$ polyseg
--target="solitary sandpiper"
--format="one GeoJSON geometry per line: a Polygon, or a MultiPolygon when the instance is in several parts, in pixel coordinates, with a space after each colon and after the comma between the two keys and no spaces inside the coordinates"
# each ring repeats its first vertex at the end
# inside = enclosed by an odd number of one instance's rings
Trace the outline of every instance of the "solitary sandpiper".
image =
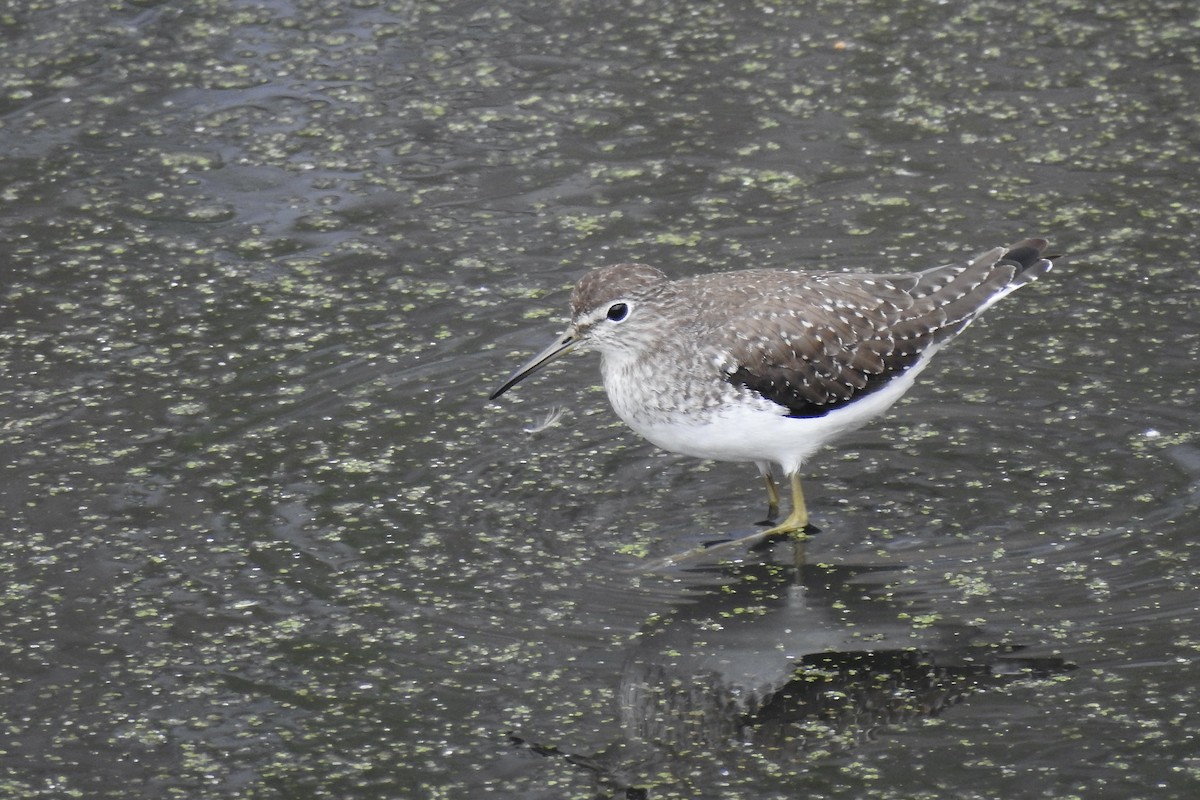
{"type": "Polygon", "coordinates": [[[808,457],[822,445],[882,414],[908,390],[935,353],[996,301],[1049,271],[1053,263],[1042,256],[1048,241],[1028,238],[1008,248],[995,248],[967,263],[935,267],[914,273],[850,273],[755,269],[671,279],[654,267],[632,262],[597,268],[578,281],[571,296],[571,321],[563,335],[517,370],[490,396],[493,400],[555,358],[573,350],[599,350],[605,390],[617,415],[639,434],[663,449],[696,457],[756,464],[767,483],[769,521],[777,520],[780,499],[771,472],[776,465],[790,480],[793,503],[788,517],[749,540],[783,533],[802,534],[809,521],[798,472],[808,457]]]}

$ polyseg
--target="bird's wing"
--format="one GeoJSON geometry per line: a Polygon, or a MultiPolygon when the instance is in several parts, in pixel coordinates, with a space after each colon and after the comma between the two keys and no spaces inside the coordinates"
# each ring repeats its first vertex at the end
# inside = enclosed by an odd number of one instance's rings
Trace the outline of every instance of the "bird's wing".
{"type": "Polygon", "coordinates": [[[855,398],[876,390],[917,362],[933,341],[933,329],[944,320],[934,309],[918,318],[908,315],[915,303],[911,295],[881,277],[864,284],[862,276],[813,276],[804,288],[802,304],[752,309],[726,329],[728,350],[734,357],[724,369],[726,379],[788,409],[788,416],[819,417],[855,398]]]}
{"type": "Polygon", "coordinates": [[[912,274],[874,275],[827,273],[811,275],[796,274],[768,292],[768,300],[734,310],[723,329],[723,352],[730,354],[723,366],[724,379],[786,408],[790,417],[818,417],[880,388],[931,355],[933,347],[952,338],[992,303],[1049,268],[1049,262],[1040,258],[1041,240],[1026,240],[1008,251],[999,247],[966,264],[942,266],[912,274]]]}

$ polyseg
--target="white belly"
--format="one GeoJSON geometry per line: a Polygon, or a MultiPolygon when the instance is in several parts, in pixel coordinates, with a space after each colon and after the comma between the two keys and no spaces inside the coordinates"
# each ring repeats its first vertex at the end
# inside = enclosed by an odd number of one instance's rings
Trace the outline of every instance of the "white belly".
{"type": "Polygon", "coordinates": [[[732,404],[716,408],[698,409],[680,408],[678,414],[642,414],[630,396],[623,396],[620,387],[606,385],[612,405],[622,419],[640,435],[665,450],[695,457],[722,461],[770,463],[779,464],[786,475],[798,471],[807,458],[823,445],[862,426],[883,413],[908,390],[933,353],[929,352],[921,361],[880,389],[821,417],[805,418],[787,417],[785,408],[769,402],[732,404]],[[688,410],[699,412],[689,417],[688,410]]]}

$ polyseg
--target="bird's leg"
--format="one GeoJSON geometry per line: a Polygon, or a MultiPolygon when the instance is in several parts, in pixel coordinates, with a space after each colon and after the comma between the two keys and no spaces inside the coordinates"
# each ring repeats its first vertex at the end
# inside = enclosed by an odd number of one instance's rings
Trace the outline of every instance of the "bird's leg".
{"type": "Polygon", "coordinates": [[[776,484],[770,472],[768,471],[763,473],[765,483],[768,496],[768,507],[767,516],[764,522],[759,524],[773,525],[778,517],[780,499],[776,484]]]}
{"type": "Polygon", "coordinates": [[[766,537],[786,535],[792,540],[794,565],[798,572],[805,566],[808,517],[806,505],[798,472],[789,475],[792,491],[792,508],[787,518],[782,522],[765,532],[766,537]]]}
{"type": "Polygon", "coordinates": [[[788,534],[796,538],[802,538],[808,523],[808,514],[805,502],[799,474],[793,473],[789,475],[791,485],[793,505],[790,513],[782,522],[761,534],[764,538],[781,534],[788,534]]]}
{"type": "MultiPolygon", "coordinates": [[[[736,550],[742,550],[769,538],[785,534],[791,536],[795,544],[795,556],[796,566],[802,566],[804,561],[804,543],[807,539],[806,531],[808,520],[808,515],[798,474],[792,473],[790,477],[793,499],[793,507],[788,517],[781,523],[765,531],[757,532],[735,540],[723,542],[707,547],[700,547],[668,557],[640,564],[638,570],[651,571],[674,567],[701,557],[708,557],[736,550]]],[[[778,500],[776,491],[776,505],[778,500]]]]}

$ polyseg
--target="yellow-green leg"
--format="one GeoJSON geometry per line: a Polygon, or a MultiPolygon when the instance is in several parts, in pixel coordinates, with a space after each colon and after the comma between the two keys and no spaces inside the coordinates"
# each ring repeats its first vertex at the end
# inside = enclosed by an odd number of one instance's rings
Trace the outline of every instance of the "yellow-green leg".
{"type": "Polygon", "coordinates": [[[773,524],[778,517],[779,512],[780,498],[775,482],[770,472],[764,472],[763,476],[766,486],[768,497],[768,510],[766,522],[773,524]]]}
{"type": "MultiPolygon", "coordinates": [[[[785,520],[766,531],[762,532],[761,536],[768,537],[786,533],[794,537],[803,535],[808,523],[808,515],[799,474],[794,473],[789,476],[791,485],[793,505],[791,511],[785,520]]],[[[768,477],[769,494],[774,493],[775,506],[778,507],[778,493],[774,489],[773,481],[768,477]]]]}
{"type": "Polygon", "coordinates": [[[787,518],[777,525],[762,533],[764,537],[776,536],[785,534],[791,538],[793,546],[793,562],[795,567],[799,569],[806,565],[806,551],[805,544],[808,538],[805,532],[808,524],[808,515],[799,474],[794,473],[789,476],[792,490],[792,508],[787,518]]]}
{"type": "MultiPolygon", "coordinates": [[[[735,540],[724,542],[708,547],[700,547],[671,556],[646,563],[640,566],[641,570],[652,571],[675,566],[703,557],[708,558],[737,549],[742,550],[765,539],[787,533],[793,540],[795,552],[795,566],[802,566],[805,560],[804,543],[808,538],[805,533],[808,521],[808,514],[798,473],[789,476],[792,490],[793,507],[787,519],[765,531],[758,532],[735,540]]],[[[772,499],[777,513],[779,497],[773,481],[767,475],[768,494],[772,499]]]]}

